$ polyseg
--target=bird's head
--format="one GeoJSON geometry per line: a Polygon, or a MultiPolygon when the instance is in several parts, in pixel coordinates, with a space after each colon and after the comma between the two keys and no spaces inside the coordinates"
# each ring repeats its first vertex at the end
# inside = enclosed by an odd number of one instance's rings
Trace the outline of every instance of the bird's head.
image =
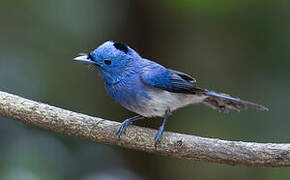
{"type": "Polygon", "coordinates": [[[77,57],[73,59],[73,60],[91,64],[96,67],[99,71],[101,77],[108,83],[114,83],[120,80],[128,70],[134,66],[135,62],[139,60],[141,58],[137,52],[130,48],[127,44],[119,42],[109,41],[107,41],[88,54],[82,53],[77,57]]]}

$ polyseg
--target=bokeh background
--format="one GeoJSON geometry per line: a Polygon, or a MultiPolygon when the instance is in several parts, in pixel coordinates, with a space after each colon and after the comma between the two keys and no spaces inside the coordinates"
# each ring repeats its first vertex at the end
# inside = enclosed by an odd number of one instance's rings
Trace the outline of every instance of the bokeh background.
{"type": "MultiPolygon", "coordinates": [[[[289,51],[290,45],[290,1],[226,0],[215,1],[203,0],[145,0],[141,1],[125,0],[87,0],[83,1],[65,0],[36,1],[30,0],[15,1],[1,0],[0,13],[0,90],[67,109],[112,120],[121,121],[133,115],[109,98],[104,89],[103,84],[96,72],[88,70],[86,65],[72,62],[72,58],[80,52],[88,52],[107,40],[115,40],[125,42],[135,49],[144,57],[151,59],[168,67],[186,72],[196,77],[199,86],[257,102],[269,106],[270,112],[259,112],[252,110],[236,113],[222,114],[201,105],[193,105],[176,111],[170,118],[166,127],[168,131],[233,140],[264,142],[275,142],[290,143],[289,127],[290,71],[289,51]]],[[[21,179],[80,179],[84,180],[103,179],[252,179],[290,179],[290,168],[266,168],[232,167],[227,165],[190,161],[158,156],[107,145],[94,143],[32,127],[10,119],[0,118],[0,179],[10,180],[21,179]]],[[[156,128],[161,124],[161,120],[153,119],[136,123],[141,126],[156,128]]]]}

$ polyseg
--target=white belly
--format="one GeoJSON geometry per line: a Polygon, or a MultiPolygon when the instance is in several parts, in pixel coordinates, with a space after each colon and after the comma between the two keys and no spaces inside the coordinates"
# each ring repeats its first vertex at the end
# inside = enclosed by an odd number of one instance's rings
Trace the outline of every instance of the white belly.
{"type": "Polygon", "coordinates": [[[207,96],[201,95],[190,95],[178,93],[172,93],[167,91],[161,90],[152,89],[151,91],[147,92],[148,96],[151,97],[150,99],[142,97],[139,97],[142,108],[137,110],[137,112],[135,109],[135,112],[145,117],[151,117],[156,116],[163,117],[165,113],[165,112],[168,108],[171,112],[181,107],[191,104],[201,103],[206,97],[207,96]]]}

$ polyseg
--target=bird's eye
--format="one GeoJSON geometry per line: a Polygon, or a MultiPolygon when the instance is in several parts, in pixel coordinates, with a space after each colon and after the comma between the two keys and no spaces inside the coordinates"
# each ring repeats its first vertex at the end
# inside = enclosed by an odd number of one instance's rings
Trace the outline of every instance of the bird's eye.
{"type": "Polygon", "coordinates": [[[107,65],[111,65],[112,62],[109,60],[104,60],[104,63],[107,65]]]}

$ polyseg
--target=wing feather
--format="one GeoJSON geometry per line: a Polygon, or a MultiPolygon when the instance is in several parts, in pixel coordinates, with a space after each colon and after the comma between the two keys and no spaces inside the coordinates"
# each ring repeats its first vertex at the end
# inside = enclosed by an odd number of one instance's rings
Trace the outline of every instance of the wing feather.
{"type": "Polygon", "coordinates": [[[195,86],[193,83],[195,82],[195,79],[189,75],[186,74],[178,71],[167,69],[164,67],[160,65],[156,64],[155,63],[153,67],[151,64],[150,68],[145,68],[141,76],[141,79],[147,84],[160,89],[175,93],[194,94],[198,92],[203,92],[204,90],[195,86]]]}

